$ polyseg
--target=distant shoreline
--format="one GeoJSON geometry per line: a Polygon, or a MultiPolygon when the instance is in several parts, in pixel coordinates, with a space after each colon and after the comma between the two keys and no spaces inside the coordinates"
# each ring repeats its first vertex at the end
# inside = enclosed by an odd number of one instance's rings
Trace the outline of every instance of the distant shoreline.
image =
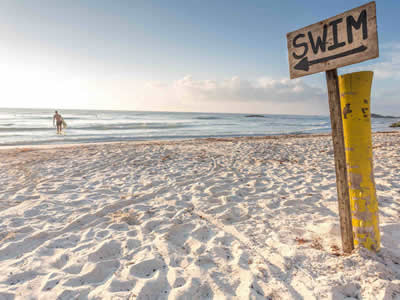
{"type": "MultiPolygon", "coordinates": [[[[193,138],[171,139],[141,140],[106,141],[98,142],[76,143],[45,144],[35,144],[13,145],[8,145],[0,146],[0,151],[12,149],[37,150],[43,149],[64,148],[80,147],[102,145],[125,144],[134,144],[149,145],[156,144],[171,145],[188,143],[199,142],[235,142],[240,141],[263,140],[272,140],[295,139],[327,137],[331,136],[331,133],[306,133],[304,134],[283,134],[275,135],[253,136],[223,137],[209,137],[193,138]]],[[[380,135],[392,134],[396,135],[400,134],[400,130],[390,130],[388,131],[384,131],[372,132],[373,136],[380,135]]]]}
{"type": "Polygon", "coordinates": [[[383,115],[371,113],[371,118],[385,118],[392,119],[396,119],[400,118],[400,117],[396,116],[383,115]]]}

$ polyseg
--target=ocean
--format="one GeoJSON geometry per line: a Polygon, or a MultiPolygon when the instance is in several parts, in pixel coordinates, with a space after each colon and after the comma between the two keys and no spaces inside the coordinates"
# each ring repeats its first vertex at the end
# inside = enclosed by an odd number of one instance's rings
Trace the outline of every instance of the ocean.
{"type": "MultiPolygon", "coordinates": [[[[142,140],[156,140],[219,137],[262,136],[266,135],[330,133],[330,121],[328,116],[276,115],[225,114],[217,113],[160,112],[85,110],[64,110],[58,111],[64,118],[68,125],[65,131],[65,135],[57,135],[52,120],[54,110],[46,109],[8,109],[0,108],[0,146],[50,144],[62,144],[117,141],[142,140]]],[[[372,118],[372,131],[390,131],[389,125],[395,121],[394,119],[372,118]]]]}

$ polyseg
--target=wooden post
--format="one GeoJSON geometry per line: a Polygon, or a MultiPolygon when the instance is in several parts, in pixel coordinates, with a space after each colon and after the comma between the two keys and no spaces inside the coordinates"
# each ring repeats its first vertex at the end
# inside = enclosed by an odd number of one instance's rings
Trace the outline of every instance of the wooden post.
{"type": "Polygon", "coordinates": [[[336,177],[340,223],[342,243],[343,253],[350,253],[354,248],[353,240],[352,223],[350,207],[349,189],[347,179],[347,171],[344,141],[340,99],[337,70],[335,69],[326,71],[326,76],[328,92],[331,124],[334,154],[336,177]]]}

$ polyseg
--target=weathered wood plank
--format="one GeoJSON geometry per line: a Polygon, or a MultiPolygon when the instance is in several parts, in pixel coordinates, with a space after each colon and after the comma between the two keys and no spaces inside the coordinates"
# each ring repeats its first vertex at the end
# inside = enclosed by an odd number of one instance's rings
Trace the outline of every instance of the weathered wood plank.
{"type": "Polygon", "coordinates": [[[374,1],[367,4],[322,21],[287,34],[287,41],[290,75],[291,79],[352,64],[379,57],[376,17],[376,6],[374,1]]]}
{"type": "Polygon", "coordinates": [[[347,171],[342,118],[340,100],[337,69],[326,71],[326,76],[328,92],[331,124],[335,164],[338,201],[343,253],[349,253],[354,249],[351,212],[350,207],[350,201],[347,177],[347,171]]]}

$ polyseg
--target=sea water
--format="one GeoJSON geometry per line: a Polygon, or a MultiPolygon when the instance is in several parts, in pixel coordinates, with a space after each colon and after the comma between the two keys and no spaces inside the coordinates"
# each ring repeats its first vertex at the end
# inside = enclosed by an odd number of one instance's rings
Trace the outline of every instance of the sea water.
{"type": "MultiPolygon", "coordinates": [[[[216,137],[260,136],[269,135],[327,133],[331,132],[329,116],[275,115],[226,114],[216,113],[159,112],[127,111],[63,110],[59,111],[67,123],[67,127],[64,135],[57,135],[56,130],[53,126],[53,119],[54,111],[47,109],[0,109],[0,146],[46,144],[58,144],[142,140],[157,140],[216,137]]],[[[372,131],[390,131],[389,125],[395,121],[393,119],[373,118],[372,123],[372,131]]]]}

